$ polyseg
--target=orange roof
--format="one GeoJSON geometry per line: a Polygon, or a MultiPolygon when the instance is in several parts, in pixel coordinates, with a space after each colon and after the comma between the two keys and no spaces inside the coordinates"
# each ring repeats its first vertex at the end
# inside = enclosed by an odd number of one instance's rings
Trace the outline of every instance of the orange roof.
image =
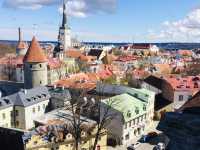
{"type": "Polygon", "coordinates": [[[99,79],[98,75],[94,73],[80,73],[72,75],[70,77],[62,80],[60,80],[57,82],[53,84],[59,86],[57,87],[61,87],[63,86],[67,88],[83,89],[90,90],[95,88],[96,87],[96,83],[99,79]]]}
{"type": "Polygon", "coordinates": [[[88,61],[88,58],[84,55],[83,55],[81,51],[77,50],[68,50],[67,52],[66,50],[66,55],[67,57],[76,58],[77,59],[78,58],[83,61],[88,61]]]}
{"type": "Polygon", "coordinates": [[[40,46],[39,42],[37,41],[35,37],[34,36],[31,42],[30,46],[25,56],[23,61],[26,62],[47,62],[47,59],[41,47],[40,46]]]}
{"type": "Polygon", "coordinates": [[[22,41],[19,41],[18,45],[17,46],[18,49],[26,49],[28,47],[26,43],[22,41]]]}
{"type": "Polygon", "coordinates": [[[171,76],[173,77],[165,77],[164,79],[172,86],[174,90],[179,91],[192,91],[193,95],[194,94],[199,91],[200,87],[200,76],[195,76],[179,77],[175,77],[171,76]]]}

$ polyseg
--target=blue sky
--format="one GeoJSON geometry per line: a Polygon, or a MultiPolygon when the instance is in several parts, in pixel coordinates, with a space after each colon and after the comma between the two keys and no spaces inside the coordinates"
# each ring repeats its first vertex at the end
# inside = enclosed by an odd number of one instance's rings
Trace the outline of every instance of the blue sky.
{"type": "MultiPolygon", "coordinates": [[[[69,19],[69,23],[72,29],[72,35],[82,41],[104,41],[108,42],[112,41],[117,42],[131,41],[140,42],[170,42],[174,41],[183,42],[189,41],[190,42],[200,42],[200,0],[73,0],[73,2],[68,3],[68,10],[70,15],[69,19]]],[[[61,21],[61,15],[59,12],[61,1],[55,0],[24,0],[24,2],[17,0],[0,0],[0,39],[6,40],[4,39],[17,40],[17,29],[20,25],[24,33],[24,39],[29,41],[34,34],[41,40],[56,40],[58,31],[58,27],[61,21]]]]}

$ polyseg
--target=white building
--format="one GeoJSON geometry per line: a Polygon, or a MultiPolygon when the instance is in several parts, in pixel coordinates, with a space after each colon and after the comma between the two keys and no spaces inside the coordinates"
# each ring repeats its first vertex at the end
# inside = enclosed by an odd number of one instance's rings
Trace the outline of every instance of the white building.
{"type": "Polygon", "coordinates": [[[6,98],[0,98],[0,125],[1,127],[5,127],[9,128],[11,127],[12,117],[11,119],[11,114],[13,110],[13,104],[6,98]]]}
{"type": "Polygon", "coordinates": [[[0,103],[1,101],[2,106],[0,106],[0,119],[1,117],[0,125],[6,127],[12,127],[16,128],[25,129],[25,130],[30,129],[34,127],[34,120],[35,118],[44,114],[49,103],[50,96],[47,88],[45,87],[37,87],[32,89],[26,90],[22,90],[12,95],[5,97],[1,98],[0,103]]]}
{"type": "Polygon", "coordinates": [[[151,124],[153,122],[154,110],[155,93],[145,89],[137,89],[124,86],[113,85],[109,85],[97,84],[97,92],[101,92],[105,94],[107,94],[118,95],[102,101],[107,105],[108,103],[112,104],[112,109],[113,107],[115,111],[117,111],[116,115],[117,117],[112,120],[110,125],[108,125],[108,129],[121,141],[120,143],[124,145],[128,146],[135,140],[139,139],[141,136],[145,131],[151,124]]]}

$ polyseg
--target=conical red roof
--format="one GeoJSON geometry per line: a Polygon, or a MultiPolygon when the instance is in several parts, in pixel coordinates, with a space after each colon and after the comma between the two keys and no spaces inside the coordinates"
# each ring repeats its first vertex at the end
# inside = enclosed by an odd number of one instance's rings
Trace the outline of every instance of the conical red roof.
{"type": "Polygon", "coordinates": [[[25,56],[23,61],[26,62],[31,62],[29,63],[34,62],[47,62],[47,59],[41,47],[40,46],[39,42],[37,41],[35,37],[34,36],[31,42],[30,46],[25,56]]]}
{"type": "Polygon", "coordinates": [[[28,47],[26,43],[22,41],[19,41],[17,47],[19,50],[23,49],[27,49],[28,47]]]}

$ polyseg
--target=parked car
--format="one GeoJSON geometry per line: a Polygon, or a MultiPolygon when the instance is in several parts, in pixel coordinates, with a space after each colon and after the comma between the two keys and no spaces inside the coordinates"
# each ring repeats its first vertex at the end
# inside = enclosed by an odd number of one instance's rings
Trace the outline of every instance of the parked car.
{"type": "Polygon", "coordinates": [[[126,148],[128,149],[126,150],[134,150],[138,147],[139,147],[141,143],[140,142],[136,142],[138,143],[132,144],[126,148]]]}
{"type": "Polygon", "coordinates": [[[159,135],[155,132],[150,132],[146,135],[142,135],[142,136],[138,141],[142,143],[144,143],[148,142],[153,138],[158,136],[159,135]]]}
{"type": "Polygon", "coordinates": [[[165,150],[165,144],[163,143],[158,143],[155,147],[156,150],[165,150]]]}
{"type": "Polygon", "coordinates": [[[149,132],[147,135],[151,137],[155,137],[159,135],[155,132],[149,132]]]}

